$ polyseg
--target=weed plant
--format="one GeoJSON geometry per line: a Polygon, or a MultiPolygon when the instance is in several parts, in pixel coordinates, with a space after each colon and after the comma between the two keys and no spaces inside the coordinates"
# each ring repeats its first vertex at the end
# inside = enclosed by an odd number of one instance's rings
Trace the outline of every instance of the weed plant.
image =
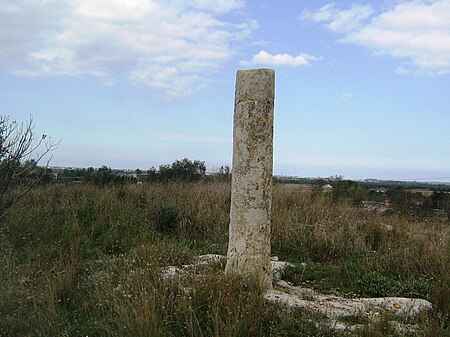
{"type": "MultiPolygon", "coordinates": [[[[211,268],[203,277],[169,281],[162,279],[160,271],[164,266],[189,264],[195,255],[210,253],[226,254],[228,239],[230,187],[228,182],[197,182],[99,187],[87,184],[57,185],[36,188],[0,222],[0,336],[340,336],[337,332],[321,323],[322,318],[306,311],[286,309],[263,301],[260,290],[247,281],[224,276],[221,267],[211,268]]],[[[449,285],[449,223],[415,222],[394,214],[386,215],[366,211],[349,202],[332,200],[330,194],[286,189],[283,185],[276,185],[274,191],[272,233],[272,254],[295,265],[286,271],[285,277],[293,283],[347,296],[409,296],[429,299],[434,305],[433,313],[415,320],[418,336],[446,336],[448,332],[450,294],[449,285]]],[[[374,325],[366,322],[359,335],[378,336],[394,333],[387,318],[374,325]]]]}

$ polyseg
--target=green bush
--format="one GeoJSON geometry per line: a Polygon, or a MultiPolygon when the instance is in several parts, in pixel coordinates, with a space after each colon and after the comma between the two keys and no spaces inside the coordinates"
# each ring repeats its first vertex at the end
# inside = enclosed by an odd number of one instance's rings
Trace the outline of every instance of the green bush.
{"type": "Polygon", "coordinates": [[[155,229],[162,233],[168,234],[175,233],[178,229],[180,224],[181,216],[181,212],[178,206],[173,204],[167,203],[169,204],[164,204],[154,209],[152,214],[152,218],[155,229]]]}
{"type": "Polygon", "coordinates": [[[351,180],[337,180],[332,183],[333,189],[332,194],[335,199],[336,200],[349,199],[356,203],[359,203],[367,198],[368,192],[367,188],[362,186],[356,182],[351,180]]]}

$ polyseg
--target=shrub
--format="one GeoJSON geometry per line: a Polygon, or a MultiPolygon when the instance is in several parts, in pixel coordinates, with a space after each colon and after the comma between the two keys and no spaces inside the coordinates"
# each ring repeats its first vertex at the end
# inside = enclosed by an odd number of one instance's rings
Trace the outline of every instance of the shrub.
{"type": "Polygon", "coordinates": [[[178,206],[170,203],[168,203],[158,206],[153,210],[152,217],[153,223],[155,227],[159,232],[167,234],[172,234],[178,230],[181,218],[181,212],[178,206]]]}

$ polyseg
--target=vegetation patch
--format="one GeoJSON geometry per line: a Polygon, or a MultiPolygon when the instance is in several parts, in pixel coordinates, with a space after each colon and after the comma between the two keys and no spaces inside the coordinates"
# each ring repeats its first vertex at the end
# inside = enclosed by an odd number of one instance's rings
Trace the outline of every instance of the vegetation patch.
{"type": "MultiPolygon", "coordinates": [[[[259,290],[244,280],[225,277],[220,266],[206,270],[203,279],[168,282],[161,278],[160,270],[168,265],[179,266],[191,263],[194,256],[210,253],[225,254],[227,249],[230,196],[229,181],[218,182],[126,184],[121,186],[86,183],[37,186],[1,219],[0,232],[0,336],[62,336],[66,335],[119,336],[335,336],[352,334],[337,331],[324,323],[323,318],[305,310],[292,310],[264,302],[259,290]]],[[[384,215],[366,211],[348,201],[335,199],[331,194],[284,189],[282,185],[276,185],[274,192],[272,237],[272,253],[295,265],[286,269],[285,278],[294,284],[349,296],[413,296],[430,300],[435,307],[431,314],[408,323],[416,325],[416,335],[445,336],[448,332],[449,310],[449,226],[439,222],[422,222],[396,214],[384,215]],[[392,226],[392,230],[386,231],[386,225],[392,226]]],[[[353,320],[364,327],[354,334],[361,336],[377,336],[398,334],[387,317],[375,325],[357,317],[353,320]]]]}

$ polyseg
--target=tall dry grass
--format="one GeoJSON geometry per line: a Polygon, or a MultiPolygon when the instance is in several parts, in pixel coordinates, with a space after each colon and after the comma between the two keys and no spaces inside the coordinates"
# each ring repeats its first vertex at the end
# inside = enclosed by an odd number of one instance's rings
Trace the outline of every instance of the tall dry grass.
{"type": "Polygon", "coordinates": [[[448,272],[449,252],[449,227],[447,222],[412,222],[396,214],[385,215],[375,212],[369,212],[361,208],[355,207],[350,201],[333,201],[330,195],[326,193],[316,194],[306,191],[293,191],[286,189],[280,184],[274,194],[274,210],[272,228],[272,243],[276,245],[288,246],[286,252],[296,258],[317,262],[338,261],[353,257],[360,259],[363,266],[366,270],[384,271],[400,276],[423,274],[436,277],[448,272]]]}
{"type": "MultiPolygon", "coordinates": [[[[285,336],[294,335],[331,336],[337,333],[315,323],[321,319],[306,312],[292,311],[264,304],[258,290],[246,282],[225,277],[218,267],[211,269],[203,278],[169,283],[161,279],[160,267],[189,263],[196,254],[227,252],[230,193],[229,183],[216,183],[131,185],[100,188],[89,185],[49,186],[33,190],[0,224],[0,318],[0,336],[67,336],[78,335],[101,336],[285,336]]],[[[272,253],[297,265],[286,275],[294,282],[309,284],[329,291],[338,289],[345,294],[351,292],[363,295],[415,295],[432,300],[436,307],[434,316],[420,323],[421,333],[439,335],[448,332],[449,294],[449,224],[411,222],[395,214],[385,215],[368,212],[344,201],[334,202],[329,195],[286,189],[276,184],[274,191],[272,237],[272,253]]]]}

